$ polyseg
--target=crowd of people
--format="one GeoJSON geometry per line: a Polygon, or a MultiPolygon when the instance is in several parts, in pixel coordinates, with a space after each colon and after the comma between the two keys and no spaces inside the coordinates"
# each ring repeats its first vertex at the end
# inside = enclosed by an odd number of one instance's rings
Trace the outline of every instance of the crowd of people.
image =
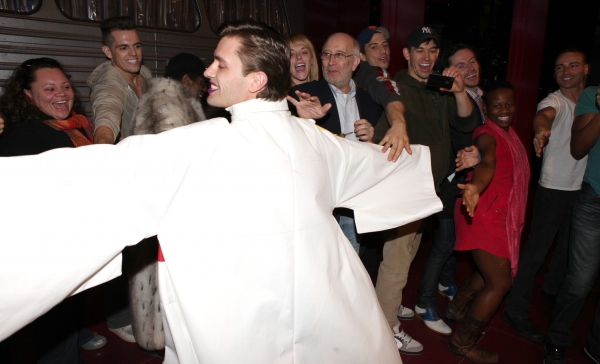
{"type": "MultiPolygon", "coordinates": [[[[39,231],[0,229],[2,241],[35,242],[41,233],[49,243],[67,247],[72,257],[59,273],[40,276],[27,272],[49,256],[11,252],[25,279],[5,289],[19,294],[21,302],[0,304],[3,313],[22,307],[24,315],[0,320],[0,340],[34,319],[34,333],[45,334],[50,326],[61,330],[51,341],[35,340],[38,363],[77,363],[78,347],[91,350],[105,346],[107,339],[86,329],[81,322],[83,292],[67,297],[98,275],[108,328],[122,339],[152,350],[165,350],[165,363],[224,362],[251,357],[255,362],[324,362],[397,363],[401,354],[418,355],[427,349],[403,329],[401,322],[418,317],[429,330],[449,336],[448,351],[478,363],[498,363],[498,354],[476,344],[490,320],[506,297],[503,319],[528,340],[546,343],[546,364],[566,363],[565,350],[574,343],[571,330],[596,279],[600,265],[600,202],[599,87],[584,87],[589,68],[584,52],[568,48],[554,59],[554,75],[559,88],[540,102],[533,124],[535,156],[543,159],[528,240],[522,242],[530,176],[529,153],[511,126],[516,113],[515,90],[509,82],[498,80],[482,85],[482,71],[474,48],[460,42],[442,50],[440,36],[432,27],[418,27],[409,33],[402,54],[409,66],[391,78],[390,32],[384,27],[369,26],[355,37],[344,33],[330,34],[318,56],[306,35],[294,35],[285,40],[269,27],[251,21],[223,24],[213,63],[207,68],[197,56],[182,52],[167,63],[164,78],[155,78],[143,64],[142,45],[132,20],[121,16],[102,21],[103,52],[108,59],[89,76],[93,121],[86,117],[78,93],[62,66],[50,57],[27,60],[15,70],[0,98],[0,157],[34,155],[54,149],[106,144],[115,146],[78,148],[78,153],[47,153],[39,158],[0,160],[0,168],[11,172],[1,187],[28,194],[27,200],[49,205],[27,216],[29,221],[46,218],[46,210],[63,217],[86,215],[73,227],[49,225],[39,231]],[[545,336],[528,319],[534,280],[556,238],[557,244],[542,291],[555,304],[545,336]],[[415,309],[403,306],[402,293],[430,215],[435,239],[426,259],[415,309]],[[364,234],[377,231],[383,250],[374,288],[360,259],[364,234]],[[17,187],[25,168],[47,187],[67,169],[71,197],[63,196],[59,207],[51,189],[17,187]],[[476,268],[471,278],[459,284],[455,279],[456,251],[470,251],[476,268]],[[102,224],[104,232],[87,239],[88,221],[102,224]],[[437,293],[451,300],[442,316],[436,307],[437,293]],[[95,243],[104,246],[92,258],[86,248],[95,243]],[[120,265],[123,251],[123,276],[115,278],[114,266],[120,265]],[[448,83],[440,87],[431,80],[442,75],[448,83]],[[230,120],[218,118],[226,109],[230,120]]],[[[588,358],[600,363],[600,302],[584,349],[588,358]]],[[[19,221],[19,213],[6,213],[9,199],[0,211],[2,221],[19,221]]],[[[14,275],[14,265],[0,269],[0,279],[14,275]]]]}

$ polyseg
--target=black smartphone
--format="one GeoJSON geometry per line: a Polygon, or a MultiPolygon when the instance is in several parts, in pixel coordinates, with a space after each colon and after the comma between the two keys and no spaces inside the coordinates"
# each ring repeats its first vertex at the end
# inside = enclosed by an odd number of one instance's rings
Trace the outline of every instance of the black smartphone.
{"type": "Polygon", "coordinates": [[[451,89],[454,81],[453,77],[444,76],[436,74],[430,74],[426,83],[427,87],[438,89],[442,88],[447,89],[451,89]]]}

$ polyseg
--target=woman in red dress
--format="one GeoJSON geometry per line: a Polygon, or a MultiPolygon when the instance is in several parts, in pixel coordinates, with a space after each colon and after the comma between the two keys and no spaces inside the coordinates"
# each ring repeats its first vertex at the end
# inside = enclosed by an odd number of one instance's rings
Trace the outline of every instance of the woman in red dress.
{"type": "Polygon", "coordinates": [[[473,275],[469,281],[462,285],[451,304],[450,310],[461,323],[450,338],[449,349],[453,354],[466,357],[473,361],[481,363],[494,363],[498,361],[498,354],[475,345],[486,325],[499,306],[504,296],[510,288],[517,269],[520,237],[524,221],[528,186],[530,174],[526,151],[515,132],[510,126],[513,121],[515,110],[513,87],[508,81],[498,81],[491,84],[486,92],[484,108],[487,116],[485,124],[474,131],[473,136],[475,144],[480,151],[481,161],[474,169],[470,183],[458,186],[464,190],[463,199],[458,199],[455,208],[456,241],[455,250],[470,250],[478,270],[473,275]],[[467,307],[472,298],[470,308],[467,307]]]}

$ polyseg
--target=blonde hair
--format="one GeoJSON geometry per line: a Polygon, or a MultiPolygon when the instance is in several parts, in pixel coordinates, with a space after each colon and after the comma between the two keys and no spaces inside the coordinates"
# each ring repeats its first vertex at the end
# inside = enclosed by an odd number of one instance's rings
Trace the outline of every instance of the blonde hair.
{"type": "MultiPolygon", "coordinates": [[[[308,49],[312,58],[311,63],[311,68],[309,76],[308,81],[314,81],[319,79],[319,70],[316,53],[315,52],[314,47],[312,43],[305,35],[301,34],[296,34],[290,36],[286,39],[290,47],[294,44],[299,45],[308,49]]],[[[292,85],[291,74],[290,76],[290,80],[289,84],[292,85]]]]}

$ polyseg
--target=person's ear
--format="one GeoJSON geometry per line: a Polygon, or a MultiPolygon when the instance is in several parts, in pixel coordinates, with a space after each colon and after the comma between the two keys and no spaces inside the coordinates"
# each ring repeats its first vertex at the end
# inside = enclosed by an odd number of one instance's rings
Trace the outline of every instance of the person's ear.
{"type": "Polygon", "coordinates": [[[586,75],[586,77],[589,73],[589,64],[585,64],[584,67],[584,75],[586,75]]]}
{"type": "Polygon", "coordinates": [[[260,71],[255,71],[257,72],[253,72],[252,79],[252,81],[250,85],[249,90],[251,93],[258,93],[263,90],[266,86],[268,81],[268,77],[267,76],[264,72],[260,71]]]}
{"type": "Polygon", "coordinates": [[[361,61],[367,61],[366,56],[361,52],[360,51],[359,56],[361,61]]]}
{"type": "Polygon", "coordinates": [[[25,95],[31,99],[32,99],[32,94],[31,90],[25,89],[23,90],[25,95]]]}
{"type": "Polygon", "coordinates": [[[102,48],[102,50],[105,55],[108,59],[112,60],[112,55],[111,51],[109,47],[105,45],[103,45],[102,48]]]}
{"type": "Polygon", "coordinates": [[[408,48],[403,48],[403,53],[404,57],[408,62],[410,59],[410,52],[408,48]]]}
{"type": "Polygon", "coordinates": [[[353,60],[352,71],[355,71],[360,63],[361,59],[359,57],[355,57],[354,62],[353,60]]]}
{"type": "Polygon", "coordinates": [[[192,82],[191,78],[186,74],[182,77],[181,83],[189,89],[192,82]]]}

